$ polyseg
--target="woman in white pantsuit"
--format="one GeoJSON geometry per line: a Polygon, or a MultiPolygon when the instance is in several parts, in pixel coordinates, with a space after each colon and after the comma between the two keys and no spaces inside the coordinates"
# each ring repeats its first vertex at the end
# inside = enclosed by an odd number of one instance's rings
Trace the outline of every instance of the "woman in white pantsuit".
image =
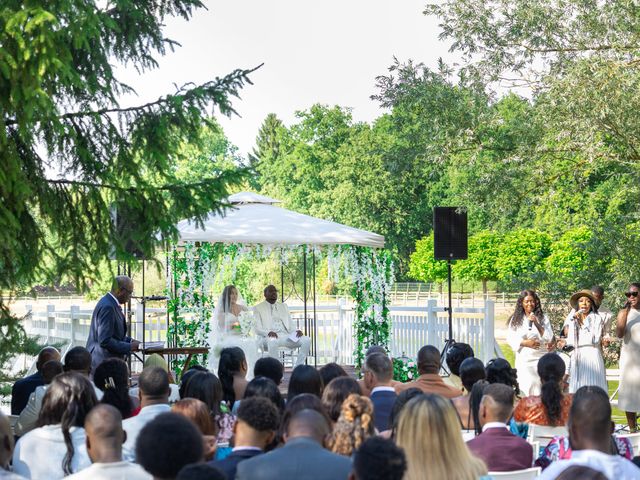
{"type": "Polygon", "coordinates": [[[625,294],[628,299],[624,307],[618,314],[616,326],[616,334],[622,341],[620,360],[620,377],[618,407],[626,413],[629,428],[631,432],[637,432],[637,412],[640,412],[640,283],[632,283],[625,294]]]}

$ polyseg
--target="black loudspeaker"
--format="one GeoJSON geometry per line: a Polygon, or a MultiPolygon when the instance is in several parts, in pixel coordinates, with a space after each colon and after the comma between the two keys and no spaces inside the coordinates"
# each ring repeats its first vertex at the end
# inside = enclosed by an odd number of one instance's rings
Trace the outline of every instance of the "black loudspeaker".
{"type": "Polygon", "coordinates": [[[437,260],[455,260],[466,259],[468,256],[468,237],[467,214],[465,210],[459,207],[435,207],[433,211],[434,247],[434,258],[437,260]]]}
{"type": "Polygon", "coordinates": [[[110,259],[115,260],[119,260],[118,250],[126,252],[129,255],[141,260],[145,258],[140,238],[140,234],[135,227],[137,223],[141,221],[139,217],[143,214],[134,210],[121,203],[119,204],[115,203],[111,205],[110,212],[114,228],[114,237],[112,240],[112,247],[110,255],[110,259]]]}

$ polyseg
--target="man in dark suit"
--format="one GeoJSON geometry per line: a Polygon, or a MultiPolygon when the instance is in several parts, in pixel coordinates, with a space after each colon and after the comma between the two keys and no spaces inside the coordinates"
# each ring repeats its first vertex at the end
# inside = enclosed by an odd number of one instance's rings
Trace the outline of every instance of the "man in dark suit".
{"type": "Polygon", "coordinates": [[[242,462],[238,466],[236,480],[268,480],[301,479],[327,480],[346,479],[351,471],[351,462],[349,458],[332,453],[324,449],[323,445],[330,432],[330,427],[326,419],[317,411],[306,409],[294,415],[289,424],[287,432],[284,436],[285,443],[284,447],[242,462]]]}
{"type": "Polygon", "coordinates": [[[133,281],[127,276],[118,276],[114,279],[112,290],[100,299],[93,312],[86,348],[92,354],[92,373],[97,367],[105,359],[114,357],[124,359],[126,355],[133,351],[137,351],[139,347],[139,342],[127,336],[127,330],[125,317],[120,305],[127,303],[130,299],[133,292],[133,281]]]}
{"type": "Polygon", "coordinates": [[[236,472],[239,463],[263,453],[265,448],[272,442],[279,425],[279,413],[277,408],[269,399],[262,397],[251,397],[241,400],[236,421],[233,428],[234,436],[234,447],[231,454],[224,459],[210,462],[211,465],[218,468],[224,472],[228,480],[236,479],[236,472]]]}
{"type": "Polygon", "coordinates": [[[533,461],[533,447],[522,438],[512,434],[507,426],[513,410],[514,392],[511,387],[501,384],[492,384],[485,387],[479,409],[479,416],[482,433],[473,439],[467,442],[469,449],[486,463],[489,471],[505,472],[531,468],[533,461]]]}
{"type": "Polygon", "coordinates": [[[391,383],[393,375],[393,366],[391,361],[387,355],[380,353],[374,353],[366,357],[364,367],[364,382],[366,387],[371,391],[370,398],[373,404],[374,410],[374,423],[377,430],[381,432],[389,429],[389,417],[397,396],[391,383]]]}
{"type": "Polygon", "coordinates": [[[41,371],[44,364],[51,360],[60,362],[60,353],[53,347],[44,347],[39,353],[36,363],[36,371],[35,373],[15,382],[12,388],[11,407],[11,415],[19,415],[27,404],[30,395],[37,387],[45,384],[41,371]]]}

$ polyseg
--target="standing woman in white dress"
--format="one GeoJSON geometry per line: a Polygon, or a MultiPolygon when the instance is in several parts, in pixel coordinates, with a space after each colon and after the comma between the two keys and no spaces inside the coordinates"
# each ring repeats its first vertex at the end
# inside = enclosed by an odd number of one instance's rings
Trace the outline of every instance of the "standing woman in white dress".
{"type": "Polygon", "coordinates": [[[515,366],[517,372],[520,389],[525,396],[540,395],[541,385],[537,369],[538,360],[548,351],[548,346],[553,340],[553,331],[548,317],[542,312],[540,299],[534,290],[523,290],[518,298],[515,310],[508,323],[507,341],[516,355],[515,366]]]}
{"type": "Polygon", "coordinates": [[[568,373],[569,377],[569,387],[570,393],[575,393],[580,387],[594,385],[608,391],[604,362],[601,347],[601,343],[606,319],[598,313],[597,302],[590,290],[582,290],[573,294],[570,299],[572,310],[565,320],[562,332],[565,339],[558,342],[559,347],[572,347],[568,373]]]}
{"type": "Polygon", "coordinates": [[[640,283],[632,283],[625,294],[628,299],[622,310],[618,313],[616,327],[616,334],[622,341],[620,360],[620,384],[618,406],[621,410],[625,411],[629,428],[632,433],[637,431],[637,412],[640,412],[640,283]]]}

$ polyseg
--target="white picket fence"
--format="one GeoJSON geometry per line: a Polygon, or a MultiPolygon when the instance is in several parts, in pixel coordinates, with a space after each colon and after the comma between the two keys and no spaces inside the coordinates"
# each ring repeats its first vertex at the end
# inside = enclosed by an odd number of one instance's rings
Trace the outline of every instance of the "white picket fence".
{"type": "MultiPolygon", "coordinates": [[[[425,306],[390,306],[392,328],[390,349],[394,357],[406,356],[413,359],[421,346],[429,344],[441,348],[448,335],[448,315],[443,306],[438,306],[435,298],[427,301],[425,306]]],[[[316,306],[316,333],[315,342],[318,366],[332,361],[347,365],[354,364],[354,349],[353,328],[354,310],[352,306],[343,304],[316,306]]],[[[63,352],[76,345],[85,345],[88,335],[92,311],[73,306],[66,310],[56,310],[55,305],[48,305],[44,311],[35,311],[27,304],[26,330],[29,335],[39,336],[44,343],[64,343],[63,352]]],[[[477,357],[485,361],[502,354],[494,339],[494,303],[488,299],[481,307],[453,307],[453,336],[456,341],[468,343],[472,346],[477,357]]],[[[145,341],[166,341],[167,327],[166,309],[161,308],[147,308],[145,312],[145,341]]],[[[131,317],[132,337],[142,340],[142,304],[137,304],[131,317]]],[[[291,312],[294,323],[304,330],[304,313],[301,307],[291,306],[291,312]]],[[[32,359],[20,358],[13,370],[28,368],[31,364],[32,359]]],[[[310,307],[307,311],[307,318],[312,317],[313,311],[310,307]]],[[[136,371],[138,366],[136,361],[132,367],[136,371]]]]}

